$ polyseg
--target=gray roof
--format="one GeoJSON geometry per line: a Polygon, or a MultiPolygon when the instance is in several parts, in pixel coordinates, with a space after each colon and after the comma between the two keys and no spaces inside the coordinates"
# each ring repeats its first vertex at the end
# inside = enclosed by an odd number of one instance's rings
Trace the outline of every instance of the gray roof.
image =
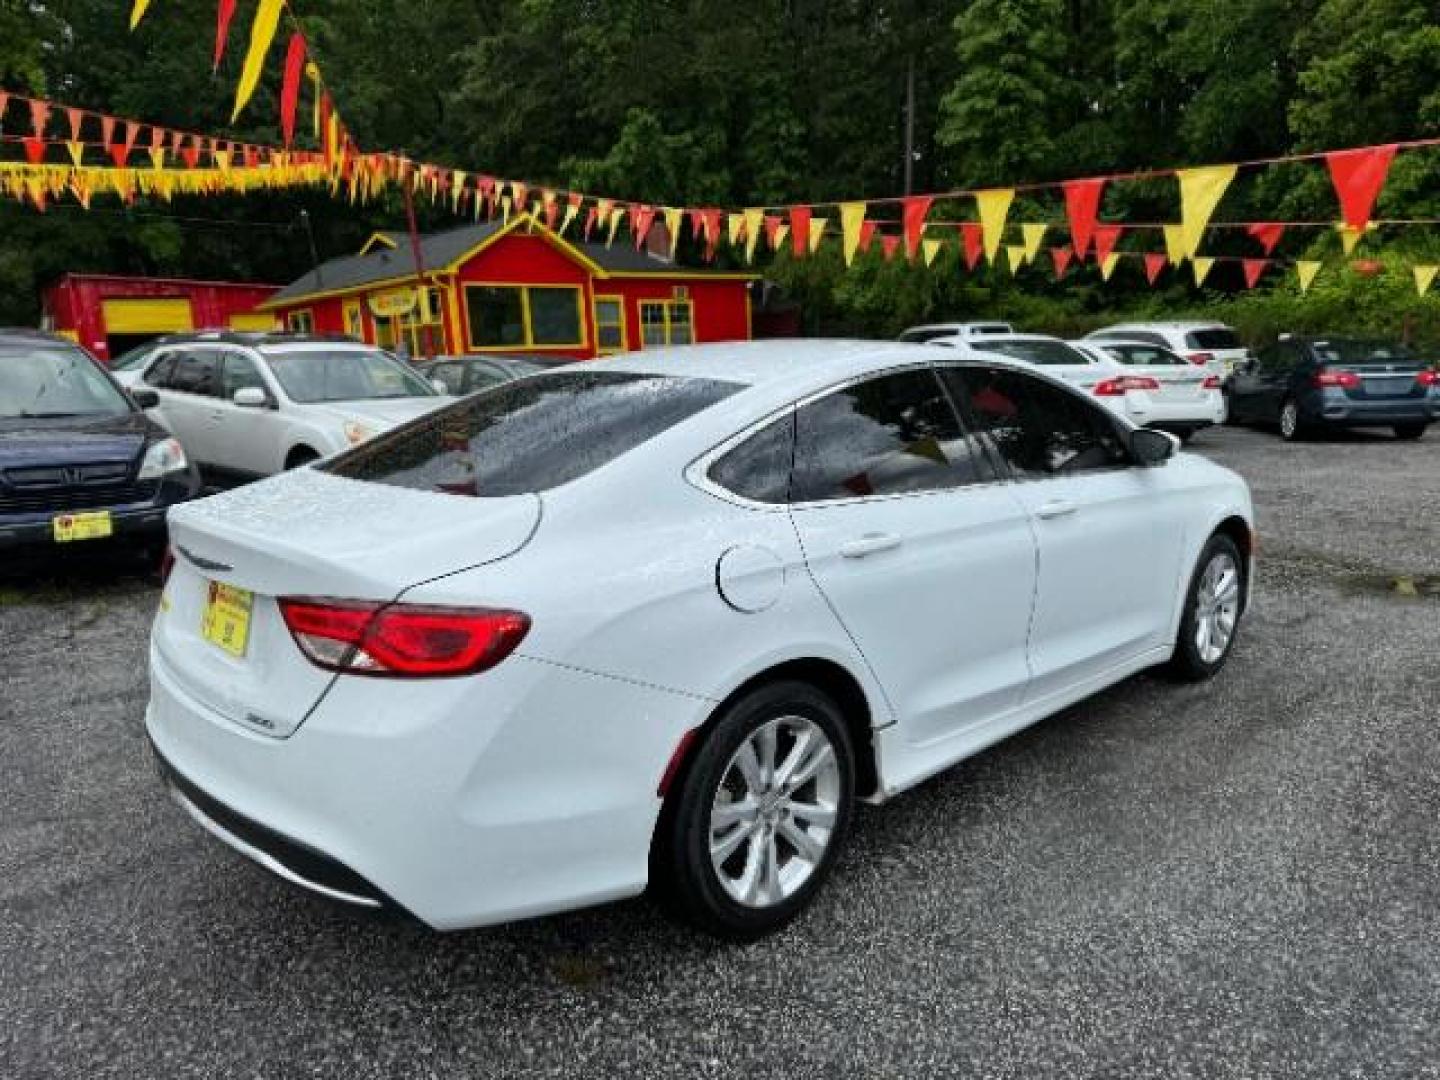
{"type": "MultiPolygon", "coordinates": [[[[349,290],[385,280],[412,277],[416,274],[413,250],[408,234],[385,232],[386,236],[396,241],[398,247],[391,249],[382,246],[367,254],[348,256],[330,260],[277,292],[261,307],[270,308],[317,293],[349,290]]],[[[634,248],[631,242],[618,238],[613,245],[565,241],[607,272],[622,274],[679,270],[686,274],[714,272],[703,268],[677,267],[674,263],[634,248]]],[[[487,222],[420,236],[422,271],[431,272],[444,268],[505,227],[501,222],[487,222]]]]}

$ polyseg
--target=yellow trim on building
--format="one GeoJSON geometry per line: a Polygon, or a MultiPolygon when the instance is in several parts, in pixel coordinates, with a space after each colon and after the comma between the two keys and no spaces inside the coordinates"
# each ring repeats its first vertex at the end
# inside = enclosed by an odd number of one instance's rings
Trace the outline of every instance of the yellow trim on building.
{"type": "Polygon", "coordinates": [[[585,286],[560,283],[546,283],[495,281],[468,281],[463,284],[464,301],[461,305],[464,317],[464,334],[462,344],[465,353],[508,352],[521,348],[533,351],[556,350],[587,350],[590,346],[584,308],[585,286]],[[525,338],[523,342],[492,346],[475,345],[468,299],[471,289],[518,289],[521,295],[521,315],[525,338]],[[581,335],[580,342],[535,344],[529,297],[530,290],[572,290],[576,295],[576,313],[581,335]]]}
{"type": "Polygon", "coordinates": [[[687,298],[683,299],[643,299],[638,302],[639,311],[640,343],[641,348],[664,347],[677,344],[673,339],[673,327],[677,324],[671,315],[671,309],[682,307],[688,312],[685,324],[689,330],[689,340],[678,343],[682,345],[695,343],[694,300],[687,298]],[[664,327],[665,340],[657,344],[646,341],[646,308],[660,308],[662,316],[658,324],[664,327]]]}
{"type": "Polygon", "coordinates": [[[596,340],[596,350],[601,356],[628,351],[628,335],[624,296],[617,294],[595,294],[592,299],[592,313],[595,326],[596,340]],[[621,341],[617,347],[606,348],[602,343],[601,329],[614,326],[619,329],[621,341]],[[600,308],[601,303],[615,303],[618,308],[616,320],[601,323],[600,308]]]}

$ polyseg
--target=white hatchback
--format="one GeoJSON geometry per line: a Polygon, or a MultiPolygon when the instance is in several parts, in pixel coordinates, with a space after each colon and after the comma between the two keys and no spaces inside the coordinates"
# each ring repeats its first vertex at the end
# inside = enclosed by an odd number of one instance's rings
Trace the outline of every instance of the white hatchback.
{"type": "Polygon", "coordinates": [[[646,352],[528,377],[472,396],[329,461],[177,509],[169,519],[176,556],[153,631],[147,733],[176,800],[201,827],[290,882],[359,906],[395,906],[442,930],[526,917],[654,890],[673,910],[718,935],[749,938],[780,926],[809,902],[833,866],[858,798],[879,803],[989,745],[1132,674],[1160,664],[1183,680],[1213,677],[1229,656],[1248,597],[1254,539],[1249,489],[1233,472],[1182,453],[1168,434],[1135,428],[1065,384],[1003,360],[900,344],[783,341],[646,352]]]}
{"type": "Polygon", "coordinates": [[[158,347],[144,364],[116,375],[129,388],[150,387],[161,399],[155,415],[177,438],[208,478],[242,481],[271,475],[346,449],[445,404],[451,398],[386,352],[353,342],[260,335],[210,336],[158,347]]]}
{"type": "Polygon", "coordinates": [[[1159,321],[1117,324],[1091,333],[1085,339],[1100,344],[1115,340],[1146,343],[1162,346],[1180,355],[1192,364],[1223,380],[1251,359],[1251,354],[1233,329],[1220,322],[1159,321]]]}

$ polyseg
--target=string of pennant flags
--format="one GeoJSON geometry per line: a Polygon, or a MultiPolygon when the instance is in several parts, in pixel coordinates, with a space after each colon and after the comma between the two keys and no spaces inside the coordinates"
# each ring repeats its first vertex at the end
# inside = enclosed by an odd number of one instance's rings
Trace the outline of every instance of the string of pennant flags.
{"type": "MultiPolygon", "coordinates": [[[[1048,236],[1068,234],[1068,241],[1047,248],[1055,280],[1064,280],[1076,266],[1092,262],[1106,282],[1123,260],[1138,260],[1148,283],[1155,285],[1168,268],[1189,264],[1196,286],[1203,285],[1217,264],[1238,263],[1247,288],[1277,268],[1293,266],[1300,289],[1307,292],[1324,267],[1319,259],[1283,260],[1274,255],[1285,234],[1298,230],[1334,230],[1348,259],[1364,237],[1380,228],[1436,226],[1440,219],[1374,219],[1373,211],[1397,154],[1440,146],[1438,138],[1187,168],[1168,168],[978,190],[742,208],[670,206],[596,195],[413,160],[398,153],[362,153],[343,120],[288,0],[256,0],[232,114],[236,121],[252,101],[283,20],[292,26],[283,61],[279,105],[283,146],[259,146],[107,116],[32,98],[0,93],[0,147],[18,145],[24,160],[0,162],[0,191],[38,206],[70,194],[87,207],[94,192],[111,192],[127,202],[141,195],[212,194],[294,186],[324,186],[364,203],[399,183],[457,215],[495,219],[527,214],[553,231],[614,244],[624,228],[636,248],[644,247],[660,224],[673,259],[686,228],[708,262],[723,245],[751,265],[765,251],[809,259],[833,236],[847,266],[877,250],[882,258],[932,265],[945,249],[953,247],[968,270],[1006,265],[1013,274],[1039,261],[1048,236]],[[1238,175],[1300,161],[1324,165],[1340,207],[1336,222],[1215,222],[1214,215],[1238,175]],[[1102,222],[1099,209],[1111,184],[1171,179],[1178,186],[1179,222],[1102,222]],[[1241,228],[1260,250],[1254,257],[1201,253],[1209,231],[1241,228]],[[1063,221],[1011,221],[1016,196],[1048,195],[1063,205],[1063,221]],[[300,98],[309,83],[314,150],[295,149],[300,98]],[[1123,237],[1158,232],[1164,251],[1118,250],[1123,237]],[[973,220],[934,220],[931,212],[946,204],[974,214],[973,220]],[[11,134],[5,126],[8,108],[27,114],[28,130],[11,134]]],[[[239,0],[218,0],[213,62],[217,70],[227,50],[239,0]]],[[[1416,290],[1422,297],[1433,287],[1440,265],[1412,266],[1416,290]]],[[[132,0],[130,24],[134,30],[150,12],[151,0],[132,0]]],[[[1357,273],[1380,273],[1383,265],[1359,258],[1350,264],[1357,273]]]]}

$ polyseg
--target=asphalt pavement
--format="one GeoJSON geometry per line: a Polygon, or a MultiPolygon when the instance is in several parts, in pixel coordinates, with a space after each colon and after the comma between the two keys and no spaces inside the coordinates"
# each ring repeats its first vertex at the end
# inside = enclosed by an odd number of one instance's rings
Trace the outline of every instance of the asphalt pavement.
{"type": "Polygon", "coordinates": [[[1268,433],[1226,429],[1200,434],[1192,447],[1238,469],[1254,486],[1260,518],[1262,568],[1255,602],[1230,665],[1213,684],[1188,688],[1141,676],[1007,741],[883,807],[861,809],[850,847],[813,910],[777,938],[742,947],[717,944],[669,924],[644,900],[511,926],[444,936],[386,917],[362,916],[290,889],[199,833],[159,790],[144,747],[145,637],[158,590],[141,570],[45,568],[0,576],[0,1077],[583,1077],[1440,1077],[1440,431],[1415,445],[1362,436],[1291,445],[1268,433]]]}

